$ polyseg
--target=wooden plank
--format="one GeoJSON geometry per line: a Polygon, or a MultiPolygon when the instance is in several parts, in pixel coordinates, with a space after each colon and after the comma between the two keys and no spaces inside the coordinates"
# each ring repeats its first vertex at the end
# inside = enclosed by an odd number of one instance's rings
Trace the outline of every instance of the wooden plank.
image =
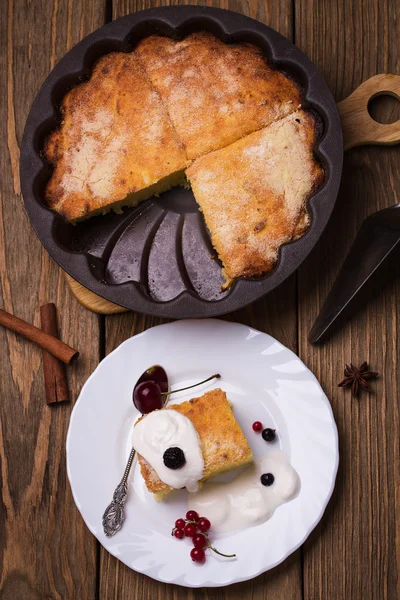
{"type": "MultiPolygon", "coordinates": [[[[175,586],[160,584],[132,571],[102,549],[100,565],[100,600],[127,600],[135,597],[141,600],[184,600],[221,600],[225,598],[231,600],[238,600],[245,597],[254,600],[260,600],[273,597],[277,600],[298,600],[302,597],[301,584],[301,555],[299,550],[282,565],[269,573],[252,581],[219,589],[209,589],[189,590],[175,586]]],[[[284,285],[264,299],[243,310],[231,315],[227,318],[245,323],[267,332],[278,338],[284,344],[296,351],[297,333],[296,296],[296,280],[293,276],[284,285]]],[[[267,3],[254,1],[206,2],[202,0],[199,4],[207,4],[238,11],[267,23],[288,37],[292,36],[292,6],[289,0],[267,3]]],[[[106,318],[106,354],[111,351],[124,340],[130,336],[162,322],[162,320],[131,313],[106,318]]],[[[113,18],[146,8],[166,4],[158,1],[113,0],[113,18]]]]}
{"type": "MultiPolygon", "coordinates": [[[[41,351],[32,344],[0,328],[0,594],[1,600],[28,600],[50,598],[56,600],[95,599],[97,543],[86,528],[73,502],[66,474],[65,459],[65,441],[72,403],[47,407],[44,391],[41,351]]],[[[20,0],[10,0],[2,4],[0,23],[0,127],[2,143],[0,154],[0,306],[35,324],[40,325],[39,306],[49,300],[57,304],[61,339],[80,349],[81,356],[77,364],[68,369],[71,398],[75,399],[82,384],[99,361],[99,318],[87,312],[73,299],[66,286],[63,274],[42,248],[33,231],[23,207],[19,182],[19,149],[24,125],[30,105],[38,88],[52,67],[71,45],[104,22],[105,3],[101,0],[86,0],[77,6],[70,0],[62,2],[58,0],[27,2],[20,0]]]]}
{"type": "MultiPolygon", "coordinates": [[[[399,396],[398,365],[400,357],[398,338],[399,324],[398,317],[400,286],[398,258],[384,267],[385,286],[363,295],[364,304],[342,329],[332,333],[323,346],[311,347],[307,341],[308,333],[364,218],[375,211],[400,201],[400,147],[380,148],[364,147],[346,153],[343,180],[336,209],[325,234],[299,273],[299,333],[300,355],[321,381],[332,403],[340,434],[341,462],[336,489],[323,521],[306,544],[304,566],[304,590],[306,599],[394,600],[400,597],[400,582],[398,575],[400,565],[399,480],[400,457],[399,446],[399,396]],[[351,399],[349,392],[336,387],[343,375],[344,363],[352,361],[357,364],[366,359],[381,375],[371,396],[363,395],[359,401],[351,399]]],[[[399,73],[398,21],[400,17],[400,4],[389,0],[343,0],[335,1],[299,0],[296,4],[296,42],[319,67],[338,100],[342,100],[364,80],[378,73],[399,73]]],[[[380,105],[382,121],[387,122],[393,102],[380,105]]]]}

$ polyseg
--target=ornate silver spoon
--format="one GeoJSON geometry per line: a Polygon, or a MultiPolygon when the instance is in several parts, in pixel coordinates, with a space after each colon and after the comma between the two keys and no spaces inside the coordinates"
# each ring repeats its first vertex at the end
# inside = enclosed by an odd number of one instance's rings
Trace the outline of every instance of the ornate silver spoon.
{"type": "Polygon", "coordinates": [[[136,452],[134,448],[132,448],[128,460],[123,476],[120,482],[114,492],[112,501],[106,509],[103,515],[102,521],[104,532],[107,537],[111,537],[121,529],[125,518],[124,506],[127,498],[127,481],[136,452]]]}
{"type": "MultiPolygon", "coordinates": [[[[205,383],[215,378],[220,378],[220,374],[214,374],[203,381],[177,390],[169,391],[168,378],[164,369],[159,365],[155,365],[146,370],[139,379],[134,387],[133,396],[133,402],[135,406],[143,415],[161,408],[168,402],[170,394],[193,388],[205,383]]],[[[108,505],[103,515],[102,520],[104,532],[107,537],[111,537],[121,529],[125,519],[125,512],[124,507],[128,494],[127,482],[128,478],[136,452],[132,447],[122,479],[114,491],[112,502],[108,505]]]]}
{"type": "MultiPolygon", "coordinates": [[[[135,385],[133,391],[133,402],[138,411],[145,414],[163,406],[167,400],[169,386],[166,371],[159,365],[154,365],[145,371],[138,380],[135,385]],[[143,394],[141,390],[146,382],[154,382],[160,393],[143,394]]],[[[102,517],[102,521],[104,532],[107,537],[111,537],[120,530],[125,519],[125,513],[124,506],[128,495],[127,482],[135,455],[135,449],[132,447],[122,479],[114,491],[112,502],[108,505],[102,517]]]]}

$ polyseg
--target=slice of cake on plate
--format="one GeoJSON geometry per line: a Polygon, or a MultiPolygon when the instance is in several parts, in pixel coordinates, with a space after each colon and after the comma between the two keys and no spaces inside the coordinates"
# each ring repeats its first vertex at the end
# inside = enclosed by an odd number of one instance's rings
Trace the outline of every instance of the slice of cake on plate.
{"type": "Polygon", "coordinates": [[[168,110],[173,124],[186,149],[188,157],[192,159],[206,153],[226,146],[246,135],[284,117],[299,108],[301,101],[301,93],[295,83],[283,73],[270,67],[260,49],[250,44],[225,44],[209,32],[194,33],[179,41],[159,36],[151,36],[141,41],[135,51],[141,59],[154,86],[159,93],[168,110]]]}
{"type": "Polygon", "coordinates": [[[316,120],[312,113],[300,110],[275,123],[240,140],[227,147],[199,158],[186,171],[196,199],[203,213],[214,246],[223,264],[227,285],[237,278],[255,276],[271,270],[277,262],[279,248],[285,243],[300,236],[307,229],[309,221],[306,209],[306,201],[324,180],[324,170],[313,154],[318,128],[316,120]]]}
{"type": "Polygon", "coordinates": [[[215,389],[201,396],[179,404],[172,404],[167,407],[144,416],[136,423],[133,434],[133,446],[137,447],[140,469],[148,490],[154,494],[157,500],[161,500],[176,487],[185,487],[178,481],[191,481],[197,488],[197,483],[224,472],[246,465],[253,460],[252,451],[233,413],[232,407],[225,394],[221,389],[215,389]],[[148,452],[152,465],[140,454],[140,448],[148,452]],[[163,481],[161,477],[177,483],[173,486],[163,481]]]}
{"type": "Polygon", "coordinates": [[[123,206],[131,205],[184,182],[184,170],[190,164],[158,94],[151,84],[140,61],[133,53],[110,53],[98,61],[89,80],[72,89],[64,98],[61,105],[62,123],[47,139],[44,151],[46,157],[55,167],[46,189],[45,197],[49,206],[70,221],[76,221],[97,214],[119,209],[123,206]]]}

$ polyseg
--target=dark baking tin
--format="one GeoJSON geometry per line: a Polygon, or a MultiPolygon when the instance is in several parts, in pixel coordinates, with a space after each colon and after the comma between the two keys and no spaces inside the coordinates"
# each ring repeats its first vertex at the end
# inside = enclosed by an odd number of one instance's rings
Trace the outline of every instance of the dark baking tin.
{"type": "Polygon", "coordinates": [[[66,272],[89,289],[112,302],[136,311],[163,317],[179,318],[216,316],[238,309],[258,299],[276,287],[298,268],[314,246],[324,229],[334,207],[341,177],[343,150],[341,125],[335,102],[323,78],[308,58],[288,40],[269,27],[235,12],[212,8],[189,6],[175,6],[146,10],[121,18],[99,29],[76,45],[54,68],[37,94],[28,117],[22,143],[20,168],[22,189],[27,212],[39,238],[49,253],[66,272]],[[95,217],[73,227],[47,208],[43,200],[44,190],[51,173],[51,167],[41,156],[44,139],[61,122],[58,107],[67,90],[90,76],[92,66],[99,57],[112,51],[130,51],[140,39],[154,33],[182,37],[199,30],[210,31],[226,43],[250,42],[262,48],[270,63],[290,74],[302,87],[304,101],[321,117],[323,130],[315,152],[326,170],[325,184],[309,201],[311,226],[303,237],[282,247],[277,265],[272,273],[254,280],[238,280],[228,292],[220,293],[222,278],[218,262],[209,258],[214,254],[204,224],[190,190],[175,188],[134,208],[124,209],[123,214],[95,217]]]}

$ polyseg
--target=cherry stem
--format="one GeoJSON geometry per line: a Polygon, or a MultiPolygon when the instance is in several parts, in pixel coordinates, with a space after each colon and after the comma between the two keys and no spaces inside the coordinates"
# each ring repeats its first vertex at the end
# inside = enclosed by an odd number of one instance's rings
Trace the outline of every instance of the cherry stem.
{"type": "Polygon", "coordinates": [[[219,552],[216,548],[211,545],[207,546],[213,551],[219,555],[220,555],[227,558],[231,558],[236,557],[236,554],[232,554],[230,555],[219,552]]]}
{"type": "Polygon", "coordinates": [[[170,395],[170,394],[179,392],[187,390],[196,387],[205,383],[215,378],[217,378],[217,379],[221,377],[220,374],[214,374],[203,381],[202,381],[198,383],[182,388],[176,390],[172,390],[167,392],[163,392],[160,394],[164,396],[166,395],[170,395]]]}

